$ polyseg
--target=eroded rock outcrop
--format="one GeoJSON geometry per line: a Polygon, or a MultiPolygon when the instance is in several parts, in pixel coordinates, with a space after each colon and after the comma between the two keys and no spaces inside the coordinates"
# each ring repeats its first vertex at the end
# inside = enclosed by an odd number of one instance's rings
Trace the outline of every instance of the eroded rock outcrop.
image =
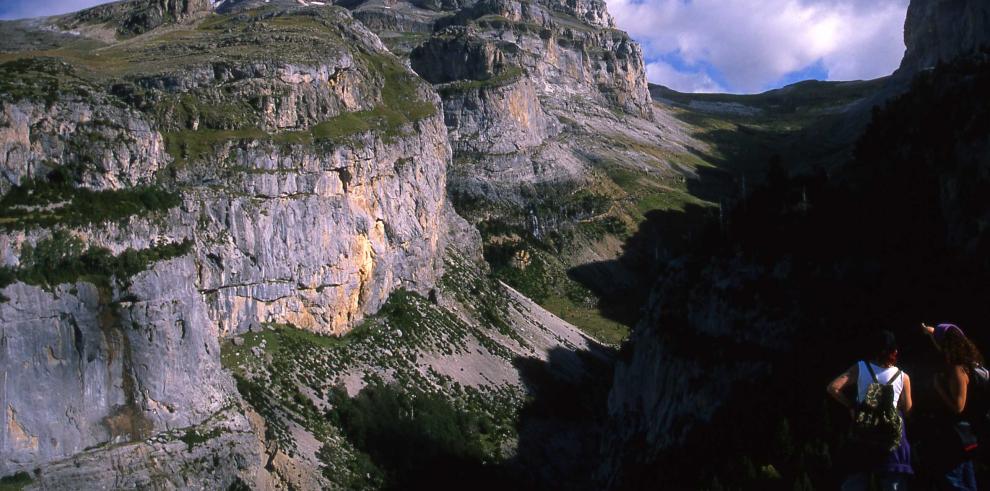
{"type": "Polygon", "coordinates": [[[91,83],[78,77],[70,66],[59,60],[48,58],[14,62],[7,66],[7,76],[19,76],[32,79],[28,95],[50,98],[41,104],[32,98],[3,101],[0,116],[0,168],[3,174],[0,180],[0,194],[6,193],[12,186],[25,184],[25,180],[43,179],[54,170],[58,169],[74,176],[79,186],[97,190],[107,190],[151,184],[156,173],[166,165],[168,159],[162,137],[140,113],[118,103],[91,83]]]}
{"type": "Polygon", "coordinates": [[[616,30],[603,2],[539,2],[504,0],[487,0],[458,4],[412,4],[400,2],[383,10],[376,2],[358,2],[348,7],[386,40],[394,51],[407,52],[413,69],[437,87],[444,101],[445,119],[457,160],[471,166],[471,171],[451,174],[452,184],[463,199],[489,201],[521,209],[534,204],[524,196],[537,186],[554,183],[586,184],[593,167],[583,150],[571,145],[576,132],[560,119],[589,124],[592,135],[602,129],[602,119],[628,120],[653,117],[641,50],[625,33],[616,30]],[[427,19],[435,32],[411,48],[398,41],[413,30],[376,21],[369,22],[369,16],[407,16],[440,10],[452,15],[427,19]],[[483,175],[490,186],[477,186],[471,175],[483,175]],[[492,168],[504,169],[500,177],[490,180],[492,168]],[[491,185],[499,189],[490,193],[491,185]]]}

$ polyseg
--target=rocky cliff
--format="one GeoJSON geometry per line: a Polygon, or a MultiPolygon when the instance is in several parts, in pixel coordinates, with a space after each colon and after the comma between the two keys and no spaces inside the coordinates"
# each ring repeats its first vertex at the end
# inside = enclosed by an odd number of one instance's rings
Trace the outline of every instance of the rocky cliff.
{"type": "MultiPolygon", "coordinates": [[[[3,375],[0,397],[0,472],[3,482],[41,489],[74,489],[82,481],[95,488],[315,489],[329,487],[379,487],[416,481],[358,433],[347,408],[393,390],[429,405],[426,418],[450,416],[462,434],[449,450],[428,439],[412,455],[470,451],[461,458],[479,459],[477,470],[461,461],[463,471],[533,480],[532,467],[556,480],[577,478],[590,454],[567,460],[546,451],[544,442],[597,441],[596,428],[559,425],[527,398],[576,390],[590,367],[609,363],[609,354],[580,331],[484,274],[479,233],[456,214],[446,198],[452,133],[458,152],[503,153],[537,147],[563,130],[539,102],[546,86],[525,79],[505,46],[451,35],[433,56],[466,48],[473,56],[469,73],[449,75],[457,64],[441,61],[437,85],[456,91],[487,77],[499,80],[441,109],[441,96],[347,11],[334,6],[246,0],[226,2],[214,13],[210,2],[136,1],[115,3],[60,17],[0,24],[10,42],[0,54],[0,362],[3,375]]],[[[591,83],[624,84],[626,67],[591,66],[574,54],[573,80],[591,99],[638,112],[646,106],[588,91],[591,83]]],[[[610,23],[603,7],[572,6],[566,11],[598,26],[610,23]]],[[[403,424],[399,416],[366,419],[403,424]]],[[[414,433],[435,423],[400,430],[414,433]]]]}
{"type": "MultiPolygon", "coordinates": [[[[130,2],[57,19],[41,34],[60,46],[57,58],[44,58],[26,48],[8,53],[0,68],[3,133],[2,225],[3,301],[0,305],[4,417],[0,422],[0,475],[27,469],[110,444],[137,442],[168,431],[180,436],[215,417],[230,422],[203,430],[215,435],[251,431],[242,411],[227,411],[241,403],[219,362],[219,339],[268,323],[290,324],[315,332],[340,334],[377,310],[396,288],[428,293],[439,278],[448,222],[456,219],[446,202],[445,181],[450,151],[436,93],[387,52],[374,35],[338,8],[269,7],[205,17],[196,14],[210,2],[130,2]],[[182,24],[121,42],[79,37],[107,8],[116,11],[150,8],[182,24]],[[77,26],[72,34],[58,30],[61,24],[77,26]]],[[[231,470],[225,461],[199,467],[191,474],[206,475],[221,466],[223,487],[236,478],[253,480],[260,461],[257,438],[232,439],[239,464],[231,470]]],[[[189,485],[163,467],[137,473],[135,486],[163,480],[179,487],[189,485]]],[[[68,485],[64,468],[55,466],[38,478],[48,486],[68,485]]],[[[148,461],[168,449],[149,441],[129,459],[148,461]]]]}
{"type": "Polygon", "coordinates": [[[598,119],[622,121],[626,116],[651,118],[652,112],[640,47],[616,29],[602,2],[557,3],[485,1],[467,5],[435,23],[433,35],[409,53],[411,65],[420,75],[437,86],[445,102],[445,118],[456,154],[470,167],[452,175],[452,186],[463,199],[477,198],[524,208],[533,202],[525,197],[526,191],[547,183],[586,183],[590,178],[592,163],[571,144],[579,129],[561,123],[570,120],[600,128],[606,124],[598,119]],[[617,108],[619,116],[608,112],[607,107],[617,108]]]}
{"type": "Polygon", "coordinates": [[[939,62],[947,62],[961,55],[975,51],[981,47],[990,46],[990,6],[983,2],[977,2],[965,0],[914,0],[910,4],[905,25],[904,36],[907,49],[901,65],[900,71],[910,74],[935,67],[939,62]]]}
{"type": "MultiPolygon", "coordinates": [[[[580,317],[595,318],[593,332],[613,345],[619,342],[627,328],[601,317],[595,305],[600,295],[610,295],[603,303],[612,304],[614,297],[628,297],[637,280],[622,266],[602,274],[571,274],[588,263],[607,262],[621,253],[622,241],[642,222],[644,212],[656,206],[680,206],[689,198],[685,183],[696,178],[703,159],[688,149],[706,147],[689,136],[684,124],[669,113],[656,110],[649,96],[641,48],[614,25],[603,1],[544,1],[390,2],[369,0],[342,2],[396,53],[408,58],[412,68],[435,87],[443,99],[444,117],[455,159],[448,173],[448,191],[457,212],[481,230],[486,257],[498,277],[574,322],[580,317]]],[[[637,312],[635,304],[618,309],[637,312]]]]}

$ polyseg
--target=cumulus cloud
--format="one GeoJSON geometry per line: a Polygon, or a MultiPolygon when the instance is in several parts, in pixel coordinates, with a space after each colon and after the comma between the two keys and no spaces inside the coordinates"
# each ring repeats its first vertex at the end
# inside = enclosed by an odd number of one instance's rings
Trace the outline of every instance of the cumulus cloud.
{"type": "Polygon", "coordinates": [[[663,61],[658,60],[646,64],[647,79],[662,84],[668,87],[681,92],[724,92],[725,90],[706,73],[702,71],[679,70],[670,64],[663,61]]]}
{"type": "Polygon", "coordinates": [[[656,65],[649,79],[657,83],[708,90],[715,81],[731,92],[754,92],[771,88],[789,75],[819,66],[831,80],[869,79],[889,74],[897,67],[904,52],[902,29],[908,0],[607,0],[610,12],[615,16],[618,25],[643,45],[648,63],[656,65]]]}
{"type": "Polygon", "coordinates": [[[0,0],[0,19],[16,19],[54,15],[78,11],[93,6],[104,3],[108,3],[108,0],[48,0],[44,1],[32,0],[0,0]]]}

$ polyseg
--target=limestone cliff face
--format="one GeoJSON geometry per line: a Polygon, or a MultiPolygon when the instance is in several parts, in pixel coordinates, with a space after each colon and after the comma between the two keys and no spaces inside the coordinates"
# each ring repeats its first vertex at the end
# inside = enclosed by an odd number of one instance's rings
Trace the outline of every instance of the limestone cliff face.
{"type": "Polygon", "coordinates": [[[467,80],[486,82],[489,87],[501,84],[490,69],[499,67],[523,72],[538,88],[540,97],[550,103],[561,104],[564,95],[577,96],[595,103],[617,106],[634,114],[649,114],[650,105],[641,50],[625,33],[614,29],[612,20],[601,2],[577,2],[570,4],[485,0],[457,12],[452,19],[443,21],[453,26],[454,30],[442,30],[410,54],[416,71],[433,83],[467,80]]]}
{"type": "Polygon", "coordinates": [[[904,30],[904,36],[907,49],[901,65],[900,71],[909,75],[925,69],[932,68],[940,62],[946,62],[960,55],[975,51],[981,47],[990,47],[990,5],[986,2],[966,0],[913,0],[909,7],[904,30]]]}
{"type": "MultiPolygon", "coordinates": [[[[256,431],[245,418],[230,377],[220,369],[219,339],[267,323],[283,323],[326,334],[341,334],[378,309],[395,288],[428,293],[440,275],[447,228],[459,223],[446,201],[446,167],[451,155],[437,93],[389,54],[374,35],[339,8],[265,7],[206,18],[189,30],[164,35],[154,30],[125,47],[104,45],[100,60],[68,57],[61,61],[30,58],[0,65],[0,137],[4,223],[0,235],[0,294],[0,365],[3,389],[0,393],[0,475],[43,467],[38,478],[48,489],[71,487],[72,478],[101,473],[96,463],[107,457],[126,464],[107,473],[133,472],[128,482],[139,487],[162,481],[166,487],[226,487],[235,479],[257,483],[263,461],[256,431]],[[201,451],[179,452],[176,439],[195,429],[211,436],[201,451]],[[190,461],[195,478],[172,476],[154,460],[175,453],[170,462],[190,461]],[[51,264],[82,268],[74,280],[52,275],[51,264]],[[120,211],[115,202],[135,194],[147,196],[136,208],[120,211]],[[207,466],[196,453],[221,456],[207,466]],[[72,461],[88,466],[74,471],[72,461]]],[[[174,15],[201,12],[210,2],[153,2],[174,15]]]]}
{"type": "Polygon", "coordinates": [[[108,442],[117,443],[143,439],[164,430],[195,425],[231,402],[232,381],[220,371],[218,338],[208,319],[206,305],[195,286],[195,265],[191,257],[164,262],[132,279],[128,300],[112,304],[95,285],[84,282],[61,285],[52,292],[18,282],[4,290],[8,300],[0,306],[0,320],[3,326],[2,361],[4,390],[0,398],[5,415],[0,424],[1,473],[5,474],[71,455],[108,442]]]}
{"type": "MultiPolygon", "coordinates": [[[[78,186],[96,190],[107,190],[151,184],[156,173],[166,165],[168,158],[161,134],[152,130],[150,123],[133,109],[114,104],[107,95],[101,93],[88,83],[74,80],[90,97],[71,93],[48,104],[27,100],[3,101],[0,117],[0,195],[14,186],[24,184],[25,179],[43,178],[57,167],[72,169],[78,175],[78,186]]],[[[45,75],[52,78],[69,74],[69,68],[58,61],[50,60],[51,65],[44,67],[45,75]]]]}
{"type": "Polygon", "coordinates": [[[250,325],[265,322],[289,323],[318,332],[339,334],[345,332],[366,314],[375,312],[393,290],[400,287],[426,292],[432,287],[439,269],[445,219],[445,163],[450,154],[438,116],[419,123],[416,133],[387,144],[374,136],[364,136],[364,147],[344,147],[315,152],[305,146],[284,150],[267,146],[232,149],[229,159],[247,167],[249,171],[226,182],[227,192],[203,191],[199,219],[206,219],[199,233],[223,238],[204,245],[198,280],[210,306],[211,315],[224,334],[246,330],[250,325]]]}
{"type": "Polygon", "coordinates": [[[395,3],[386,9],[371,1],[349,3],[356,16],[378,32],[394,51],[408,53],[412,69],[436,86],[444,101],[445,119],[460,171],[451,173],[451,185],[458,196],[516,207],[530,206],[532,200],[523,196],[535,186],[559,183],[575,186],[588,183],[592,165],[583,151],[572,145],[574,134],[561,119],[587,124],[591,133],[601,133],[610,123],[643,118],[649,120],[653,115],[641,50],[624,32],[616,30],[603,1],[548,1],[484,0],[459,3],[395,3]],[[401,39],[432,29],[432,34],[409,47],[401,39]],[[422,25],[411,29],[406,20],[418,18],[422,25]],[[395,22],[383,22],[384,17],[395,18],[395,22]]]}

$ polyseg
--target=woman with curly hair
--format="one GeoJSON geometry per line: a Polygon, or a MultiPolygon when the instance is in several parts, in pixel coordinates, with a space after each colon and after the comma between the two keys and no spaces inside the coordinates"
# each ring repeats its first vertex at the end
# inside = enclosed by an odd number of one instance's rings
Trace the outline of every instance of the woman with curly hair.
{"type": "Polygon", "coordinates": [[[980,352],[959,327],[953,324],[940,324],[934,327],[922,324],[924,331],[929,334],[942,357],[943,365],[941,371],[935,375],[934,386],[940,408],[939,426],[942,430],[939,445],[943,450],[938,453],[942,460],[936,468],[936,487],[943,490],[977,490],[975,470],[972,457],[977,444],[971,425],[973,419],[970,387],[975,370],[985,362],[980,352]]]}

